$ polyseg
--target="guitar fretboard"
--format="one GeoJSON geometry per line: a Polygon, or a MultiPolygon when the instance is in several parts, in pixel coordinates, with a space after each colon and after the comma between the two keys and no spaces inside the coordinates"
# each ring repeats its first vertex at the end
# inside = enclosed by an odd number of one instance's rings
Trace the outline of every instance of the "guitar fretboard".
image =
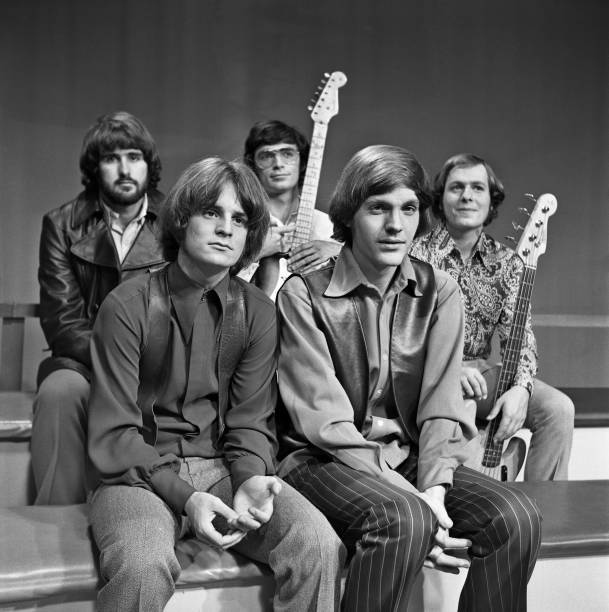
{"type": "MultiPolygon", "coordinates": [[[[496,401],[512,386],[519,362],[526,326],[526,322],[535,278],[536,268],[525,265],[514,309],[514,315],[509,336],[502,357],[502,366],[493,403],[494,406],[496,401]]],[[[491,468],[497,467],[500,463],[503,449],[503,442],[495,443],[493,438],[499,426],[500,420],[500,414],[488,424],[487,437],[482,462],[483,466],[491,468]]]]}
{"type": "Polygon", "coordinates": [[[326,123],[321,123],[315,122],[311,142],[307,166],[300,199],[295,228],[291,246],[295,247],[309,241],[311,232],[313,213],[315,206],[324,151],[328,126],[326,123]]]}

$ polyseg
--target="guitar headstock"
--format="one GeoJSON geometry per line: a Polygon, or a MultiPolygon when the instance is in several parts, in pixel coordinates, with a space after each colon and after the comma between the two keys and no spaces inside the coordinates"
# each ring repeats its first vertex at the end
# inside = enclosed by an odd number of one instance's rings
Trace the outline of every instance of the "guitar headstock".
{"type": "Polygon", "coordinates": [[[534,268],[536,267],[538,257],[546,251],[547,237],[547,228],[548,218],[556,212],[557,206],[557,202],[556,198],[553,194],[548,193],[540,195],[536,202],[535,206],[525,227],[517,246],[516,251],[522,259],[526,266],[534,268]]]}
{"type": "Polygon", "coordinates": [[[339,70],[330,74],[325,72],[324,78],[317,90],[316,94],[312,100],[315,106],[309,106],[308,110],[312,111],[310,116],[315,123],[327,124],[331,118],[338,114],[338,89],[344,85],[347,81],[346,75],[339,70]]]}

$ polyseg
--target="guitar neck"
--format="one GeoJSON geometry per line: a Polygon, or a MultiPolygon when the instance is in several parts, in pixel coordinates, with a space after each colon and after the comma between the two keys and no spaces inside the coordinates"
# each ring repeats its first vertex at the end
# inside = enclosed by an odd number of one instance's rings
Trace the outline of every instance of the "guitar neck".
{"type": "MultiPolygon", "coordinates": [[[[531,296],[535,279],[536,269],[525,265],[514,309],[514,315],[509,336],[502,355],[502,366],[493,403],[493,406],[501,396],[512,386],[520,360],[521,351],[525,333],[527,317],[531,301],[531,296]]],[[[494,442],[493,437],[499,426],[500,418],[498,417],[489,423],[487,430],[487,439],[482,463],[484,466],[493,467],[497,466],[500,462],[504,444],[494,442]]]]}
{"type": "Polygon", "coordinates": [[[323,123],[315,122],[312,136],[308,161],[303,184],[292,243],[292,247],[298,246],[310,240],[311,229],[317,194],[328,126],[327,123],[323,123]]]}

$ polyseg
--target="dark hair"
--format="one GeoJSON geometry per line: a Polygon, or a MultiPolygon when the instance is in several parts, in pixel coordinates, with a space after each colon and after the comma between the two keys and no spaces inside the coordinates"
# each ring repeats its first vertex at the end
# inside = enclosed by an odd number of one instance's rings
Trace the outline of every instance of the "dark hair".
{"type": "Polygon", "coordinates": [[[150,133],[141,121],[126,111],[118,111],[99,117],[96,121],[88,130],[84,137],[80,157],[81,181],[87,191],[97,191],[99,186],[98,177],[99,161],[102,156],[118,148],[127,149],[131,148],[141,150],[148,167],[148,190],[156,189],[161,177],[161,164],[156,145],[150,133]]]}
{"type": "Polygon", "coordinates": [[[299,187],[302,187],[308,159],[310,147],[308,140],[299,130],[279,120],[270,120],[256,123],[251,129],[245,142],[244,147],[244,162],[257,174],[258,170],[255,164],[254,157],[256,150],[261,147],[282,143],[294,144],[298,149],[300,157],[299,187]]]}
{"type": "Polygon", "coordinates": [[[239,161],[230,162],[218,157],[209,157],[201,160],[188,167],[181,175],[167,196],[161,210],[159,227],[160,239],[165,259],[169,261],[175,260],[191,217],[215,206],[222,189],[227,184],[232,184],[247,218],[247,237],[243,252],[237,263],[230,270],[231,274],[235,274],[254,260],[261,248],[269,226],[270,219],[266,204],[267,196],[254,173],[244,164],[239,161]]]}
{"type": "Polygon", "coordinates": [[[406,187],[414,191],[419,201],[419,225],[417,235],[426,231],[426,211],[432,202],[427,174],[415,156],[410,152],[400,147],[388,145],[371,145],[357,152],[349,161],[342,172],[331,199],[329,207],[329,215],[334,225],[333,238],[351,245],[352,237],[350,225],[357,210],[369,197],[386,193],[400,187],[406,187]]]}
{"type": "Polygon", "coordinates": [[[505,191],[502,183],[498,178],[491,166],[482,157],[467,153],[460,153],[451,157],[446,161],[434,180],[432,209],[437,218],[445,220],[443,208],[443,197],[447,179],[451,171],[456,168],[468,168],[481,165],[486,169],[488,179],[490,198],[490,206],[488,215],[484,223],[485,226],[491,223],[498,215],[498,208],[505,198],[505,191]]]}

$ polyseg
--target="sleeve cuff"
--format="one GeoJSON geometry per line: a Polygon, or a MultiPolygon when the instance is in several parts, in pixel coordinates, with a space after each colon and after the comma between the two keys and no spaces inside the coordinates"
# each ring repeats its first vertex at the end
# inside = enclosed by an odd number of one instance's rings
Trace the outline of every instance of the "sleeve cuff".
{"type": "Polygon", "coordinates": [[[233,492],[236,492],[243,482],[244,482],[254,475],[267,475],[267,468],[265,462],[258,456],[251,454],[247,454],[234,459],[230,464],[230,469],[232,480],[233,492]]]}
{"type": "Polygon", "coordinates": [[[182,479],[169,467],[156,470],[150,477],[150,484],[153,489],[172,509],[178,515],[184,514],[184,506],[189,497],[197,490],[182,479]]]}

